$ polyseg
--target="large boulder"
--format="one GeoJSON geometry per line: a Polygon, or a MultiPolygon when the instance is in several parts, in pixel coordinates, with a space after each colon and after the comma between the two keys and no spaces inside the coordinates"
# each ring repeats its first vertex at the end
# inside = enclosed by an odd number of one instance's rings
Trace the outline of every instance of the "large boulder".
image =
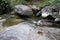
{"type": "Polygon", "coordinates": [[[57,4],[52,6],[49,6],[42,9],[42,17],[47,17],[49,15],[53,16],[55,19],[56,17],[55,21],[60,21],[60,3],[57,4]]]}
{"type": "Polygon", "coordinates": [[[42,9],[42,17],[47,17],[47,16],[52,14],[52,8],[49,6],[48,6],[42,9]]]}
{"type": "Polygon", "coordinates": [[[13,26],[11,26],[5,29],[4,31],[0,32],[0,40],[60,40],[60,29],[56,28],[48,28],[44,27],[46,28],[40,27],[34,27],[36,26],[32,24],[27,22],[24,22],[13,26]]]}
{"type": "Polygon", "coordinates": [[[28,6],[24,5],[18,5],[14,6],[14,11],[18,14],[28,16],[33,14],[33,13],[32,9],[28,6]]]}

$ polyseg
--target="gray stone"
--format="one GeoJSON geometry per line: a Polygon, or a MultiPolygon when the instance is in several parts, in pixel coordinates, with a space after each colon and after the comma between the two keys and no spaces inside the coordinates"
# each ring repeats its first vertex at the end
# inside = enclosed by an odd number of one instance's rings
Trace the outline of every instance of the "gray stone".
{"type": "Polygon", "coordinates": [[[0,28],[3,27],[3,23],[6,22],[6,19],[0,19],[0,28]]]}
{"type": "Polygon", "coordinates": [[[52,8],[49,6],[42,9],[42,17],[47,17],[47,16],[52,14],[52,8]]]}
{"type": "Polygon", "coordinates": [[[55,19],[56,17],[55,21],[60,21],[60,3],[57,4],[52,6],[48,6],[42,9],[42,17],[47,17],[48,15],[52,15],[55,19]],[[57,18],[58,18],[58,19],[57,20],[57,18]]]}
{"type": "Polygon", "coordinates": [[[30,5],[30,7],[34,10],[40,10],[40,8],[36,5],[30,5]]]}
{"type": "Polygon", "coordinates": [[[36,5],[31,5],[29,6],[33,11],[34,15],[36,16],[40,15],[38,13],[40,9],[40,7],[36,5]]]}
{"type": "Polygon", "coordinates": [[[21,15],[25,15],[28,16],[33,14],[33,12],[31,8],[25,5],[17,5],[15,6],[14,7],[14,11],[19,14],[21,15]]]}
{"type": "Polygon", "coordinates": [[[1,32],[0,33],[0,40],[60,40],[60,29],[56,28],[49,28],[37,27],[35,29],[35,25],[27,22],[22,22],[22,23],[12,26],[11,26],[7,28],[5,28],[7,29],[1,32]]]}

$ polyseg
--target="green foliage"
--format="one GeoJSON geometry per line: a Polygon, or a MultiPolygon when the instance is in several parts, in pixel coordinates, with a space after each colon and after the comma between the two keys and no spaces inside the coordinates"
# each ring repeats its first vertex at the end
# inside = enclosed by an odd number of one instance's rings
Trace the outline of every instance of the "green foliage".
{"type": "Polygon", "coordinates": [[[58,0],[49,0],[48,2],[52,5],[53,5],[59,2],[58,0]]]}
{"type": "MultiPolygon", "coordinates": [[[[43,7],[47,6],[51,6],[55,4],[60,3],[60,0],[45,0],[47,1],[43,2],[38,1],[37,4],[38,6],[43,8],[43,7]]],[[[36,3],[36,2],[35,1],[35,3],[36,3]]]]}
{"type": "MultiPolygon", "coordinates": [[[[38,7],[39,5],[41,9],[45,7],[46,6],[52,6],[58,3],[60,3],[60,1],[58,0],[50,0],[46,1],[41,3],[41,2],[36,3],[38,4],[38,7]]],[[[41,15],[41,11],[36,14],[37,17],[41,15]]]]}
{"type": "Polygon", "coordinates": [[[18,5],[23,4],[24,4],[28,5],[29,3],[25,0],[10,0],[11,4],[11,6],[17,5],[18,3],[18,5]]]}
{"type": "Polygon", "coordinates": [[[9,0],[0,0],[0,14],[5,14],[3,13],[9,12],[10,8],[10,7],[9,3],[10,4],[9,0]]]}
{"type": "MultiPolygon", "coordinates": [[[[18,5],[23,4],[29,5],[34,4],[38,5],[38,6],[43,8],[43,7],[56,4],[56,3],[60,2],[60,0],[35,0],[37,1],[32,3],[27,1],[31,1],[29,0],[9,0],[11,6],[13,7],[15,5],[20,4],[18,5]],[[41,3],[41,1],[42,1],[42,2],[41,3]]],[[[5,1],[6,1],[7,0],[5,0],[5,1]]]]}

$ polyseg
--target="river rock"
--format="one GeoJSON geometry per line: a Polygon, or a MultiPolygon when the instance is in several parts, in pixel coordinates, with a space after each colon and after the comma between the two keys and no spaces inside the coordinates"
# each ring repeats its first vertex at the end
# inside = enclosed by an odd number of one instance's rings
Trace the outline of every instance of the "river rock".
{"type": "Polygon", "coordinates": [[[3,27],[4,22],[6,22],[6,19],[0,19],[0,28],[3,27]]]}
{"type": "Polygon", "coordinates": [[[40,10],[40,7],[36,5],[30,5],[30,7],[33,11],[34,15],[37,16],[37,14],[40,10]]]}
{"type": "Polygon", "coordinates": [[[53,6],[51,6],[55,8],[52,10],[57,10],[55,11],[54,11],[52,15],[55,19],[56,17],[55,21],[60,21],[60,3],[57,4],[53,6]]]}
{"type": "Polygon", "coordinates": [[[28,16],[33,14],[33,13],[32,9],[28,6],[24,5],[18,5],[14,6],[14,11],[18,14],[28,16]]]}
{"type": "Polygon", "coordinates": [[[35,10],[40,10],[40,8],[36,5],[30,5],[31,8],[35,10]]]}
{"type": "Polygon", "coordinates": [[[35,25],[31,23],[25,22],[23,22],[16,25],[12,26],[11,26],[5,29],[4,31],[0,32],[0,40],[60,40],[60,29],[56,28],[47,28],[39,27],[35,27],[35,25]]]}
{"type": "Polygon", "coordinates": [[[42,17],[47,17],[48,15],[52,15],[55,19],[56,17],[55,21],[60,21],[60,3],[57,4],[52,6],[48,6],[42,9],[42,17]]]}
{"type": "Polygon", "coordinates": [[[49,6],[48,6],[42,9],[42,17],[47,17],[47,16],[52,14],[52,8],[49,6]]]}

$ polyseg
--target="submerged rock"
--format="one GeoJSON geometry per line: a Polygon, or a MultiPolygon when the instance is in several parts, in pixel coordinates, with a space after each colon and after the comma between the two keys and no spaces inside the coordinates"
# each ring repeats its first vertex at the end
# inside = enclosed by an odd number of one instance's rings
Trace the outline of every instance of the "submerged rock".
{"type": "Polygon", "coordinates": [[[49,28],[37,27],[35,29],[35,25],[32,24],[27,22],[24,22],[13,26],[11,26],[7,28],[5,28],[7,29],[2,32],[0,32],[0,40],[60,40],[59,36],[60,38],[60,29],[54,28],[49,28]]]}
{"type": "Polygon", "coordinates": [[[17,5],[15,6],[14,7],[14,11],[18,14],[28,16],[33,14],[33,12],[31,8],[25,5],[17,5]]]}

